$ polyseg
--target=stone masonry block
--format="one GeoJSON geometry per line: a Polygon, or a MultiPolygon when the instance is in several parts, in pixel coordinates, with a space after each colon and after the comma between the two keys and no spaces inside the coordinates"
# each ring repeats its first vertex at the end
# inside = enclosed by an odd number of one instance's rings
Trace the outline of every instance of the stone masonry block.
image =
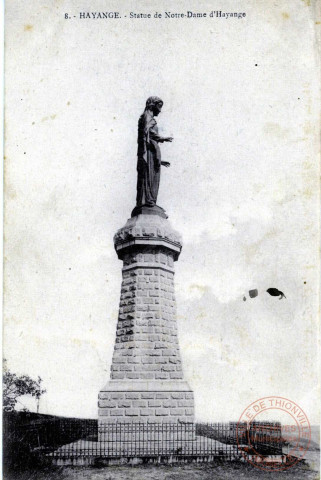
{"type": "Polygon", "coordinates": [[[122,349],[121,354],[123,356],[131,356],[133,355],[133,351],[131,349],[125,348],[128,346],[124,345],[121,345],[122,349]]]}
{"type": "Polygon", "coordinates": [[[155,415],[158,416],[168,416],[169,414],[169,410],[167,409],[161,408],[159,408],[155,410],[155,415]]]}
{"type": "Polygon", "coordinates": [[[127,363],[132,364],[132,363],[134,364],[138,364],[140,363],[140,359],[136,357],[130,357],[127,359],[127,363]]]}
{"type": "Polygon", "coordinates": [[[117,423],[127,423],[125,424],[132,423],[140,423],[142,422],[142,418],[140,415],[136,416],[131,416],[129,417],[125,415],[124,417],[117,418],[117,423]]]}
{"type": "Polygon", "coordinates": [[[120,400],[122,401],[118,401],[118,407],[121,408],[130,408],[132,405],[132,401],[130,400],[120,400]]]}
{"type": "Polygon", "coordinates": [[[112,374],[112,378],[115,379],[123,379],[125,378],[125,374],[124,373],[120,373],[114,372],[112,374]]]}
{"type": "Polygon", "coordinates": [[[157,364],[161,364],[159,365],[165,364],[167,363],[167,359],[163,357],[159,356],[157,357],[155,357],[155,363],[157,364]]]}
{"type": "Polygon", "coordinates": [[[155,379],[165,380],[169,378],[169,374],[164,372],[162,373],[157,373],[156,371],[155,375],[155,379]]]}
{"type": "Polygon", "coordinates": [[[107,394],[111,396],[109,397],[114,400],[115,399],[124,399],[125,395],[124,393],[118,392],[112,392],[107,394]]]}
{"type": "Polygon", "coordinates": [[[148,319],[144,318],[140,318],[142,319],[137,319],[137,325],[140,326],[148,326],[149,322],[148,323],[148,319]]]}
{"type": "Polygon", "coordinates": [[[133,365],[123,364],[125,365],[120,365],[120,370],[123,371],[133,371],[134,367],[133,365]]]}
{"type": "Polygon", "coordinates": [[[195,402],[191,399],[192,400],[179,400],[178,403],[178,407],[193,407],[194,403],[195,402]]]}
{"type": "Polygon", "coordinates": [[[145,400],[133,400],[132,402],[132,406],[136,408],[137,407],[146,407],[147,405],[147,401],[145,400]]]}
{"type": "Polygon", "coordinates": [[[125,398],[128,399],[140,399],[140,393],[136,392],[129,392],[125,394],[125,398]]]}
{"type": "Polygon", "coordinates": [[[168,359],[169,363],[173,364],[177,364],[180,363],[180,359],[179,359],[176,357],[169,357],[168,359]]]}
{"type": "Polygon", "coordinates": [[[128,416],[138,416],[140,412],[138,408],[132,408],[130,409],[126,409],[125,411],[125,415],[128,416]]]}
{"type": "Polygon", "coordinates": [[[172,409],[170,409],[170,414],[173,415],[183,415],[185,414],[185,410],[184,409],[174,408],[172,409]]]}
{"type": "Polygon", "coordinates": [[[141,360],[142,364],[153,364],[154,362],[154,357],[147,356],[143,356],[142,358],[141,356],[141,360]]]}
{"type": "Polygon", "coordinates": [[[155,378],[155,376],[153,372],[147,373],[144,372],[140,373],[140,374],[139,378],[143,379],[150,380],[155,378]]]}
{"type": "Polygon", "coordinates": [[[155,318],[154,320],[153,315],[151,315],[151,319],[148,321],[148,325],[152,327],[153,326],[160,326],[161,322],[159,319],[156,319],[156,315],[155,313],[155,318]]]}
{"type": "Polygon", "coordinates": [[[141,333],[150,334],[152,331],[153,333],[153,327],[147,326],[143,327],[141,327],[141,333]]]}
{"type": "MultiPolygon", "coordinates": [[[[99,415],[98,425],[100,426],[103,425],[115,424],[116,420],[118,423],[118,420],[113,417],[104,416],[100,416],[100,414],[99,415]]],[[[119,417],[124,419],[127,417],[119,417]]],[[[102,438],[103,440],[103,437],[102,438]]]]}
{"type": "MultiPolygon", "coordinates": [[[[135,339],[135,340],[139,342],[142,341],[149,341],[148,338],[149,337],[145,335],[147,334],[136,334],[135,339]]],[[[151,348],[152,347],[152,343],[150,343],[151,348]]]]}
{"type": "Polygon", "coordinates": [[[163,356],[176,356],[177,354],[176,350],[172,349],[166,349],[164,350],[163,351],[163,356]]]}
{"type": "Polygon", "coordinates": [[[124,409],[118,408],[119,409],[114,409],[110,411],[110,416],[117,416],[117,417],[125,415],[124,414],[124,409]]]}
{"type": "Polygon", "coordinates": [[[139,365],[135,365],[135,371],[140,372],[149,372],[157,370],[159,370],[159,366],[158,366],[154,364],[137,364],[139,365]]]}
{"type": "Polygon", "coordinates": [[[171,393],[171,398],[174,399],[184,399],[185,395],[184,396],[184,392],[175,392],[171,393]]]}
{"type": "MultiPolygon", "coordinates": [[[[159,416],[154,415],[156,416],[147,417],[143,417],[145,422],[146,420],[147,422],[147,424],[153,424],[157,423],[160,424],[165,422],[167,423],[169,417],[159,416]]],[[[106,418],[108,418],[107,416],[106,418]]]]}
{"type": "Polygon", "coordinates": [[[146,305],[138,305],[136,308],[138,312],[144,312],[148,310],[148,306],[146,305]]]}
{"type": "Polygon", "coordinates": [[[161,339],[160,335],[154,334],[148,336],[148,340],[152,342],[157,342],[161,339]]]}
{"type": "Polygon", "coordinates": [[[148,403],[148,407],[162,407],[162,403],[161,400],[149,400],[148,403]]]}
{"type": "Polygon", "coordinates": [[[142,392],[141,394],[141,398],[144,399],[154,399],[155,395],[155,393],[153,392],[142,392]]]}
{"type": "Polygon", "coordinates": [[[99,400],[98,405],[99,407],[104,408],[104,407],[109,408],[114,408],[118,405],[117,404],[115,401],[105,400],[99,400]]]}
{"type": "Polygon", "coordinates": [[[161,368],[162,371],[167,372],[171,372],[176,370],[176,367],[173,365],[163,365],[161,368]]]}
{"type": "Polygon", "coordinates": [[[149,408],[144,408],[140,409],[140,415],[145,416],[150,416],[154,414],[154,410],[149,408]]]}
{"type": "Polygon", "coordinates": [[[140,373],[134,372],[128,372],[126,376],[126,378],[131,379],[136,379],[143,378],[138,374],[140,373]]]}
{"type": "Polygon", "coordinates": [[[123,357],[115,357],[117,358],[113,358],[113,364],[122,364],[126,363],[127,360],[123,357]]]}
{"type": "Polygon", "coordinates": [[[99,418],[103,417],[107,417],[109,416],[110,410],[106,408],[99,408],[98,411],[99,418]]]}
{"type": "Polygon", "coordinates": [[[156,399],[169,399],[171,394],[169,393],[171,392],[159,392],[161,393],[156,393],[156,399]]]}

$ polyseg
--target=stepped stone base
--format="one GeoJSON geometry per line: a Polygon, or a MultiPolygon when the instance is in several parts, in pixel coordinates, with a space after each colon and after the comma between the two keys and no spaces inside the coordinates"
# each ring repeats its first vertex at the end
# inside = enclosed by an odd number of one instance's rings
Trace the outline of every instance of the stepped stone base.
{"type": "Polygon", "coordinates": [[[173,382],[167,381],[153,381],[147,382],[139,381],[133,382],[123,381],[125,382],[111,380],[99,393],[99,425],[111,423],[175,423],[179,422],[186,423],[194,422],[194,398],[193,393],[186,381],[177,381],[173,382]]]}

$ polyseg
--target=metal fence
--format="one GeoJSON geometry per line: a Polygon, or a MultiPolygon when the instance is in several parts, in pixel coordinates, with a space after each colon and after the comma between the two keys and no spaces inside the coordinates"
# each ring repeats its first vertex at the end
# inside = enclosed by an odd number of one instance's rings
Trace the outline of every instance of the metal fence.
{"type": "Polygon", "coordinates": [[[237,449],[233,446],[222,443],[202,435],[196,435],[195,424],[159,423],[151,424],[141,423],[119,423],[117,424],[103,425],[98,427],[98,432],[97,439],[82,438],[78,441],[62,446],[51,453],[54,457],[63,458],[77,456],[118,457],[145,457],[172,456],[180,457],[191,456],[210,456],[230,458],[237,454],[237,449]]]}
{"type": "Polygon", "coordinates": [[[284,441],[282,437],[281,424],[280,422],[253,422],[249,424],[245,423],[229,422],[229,424],[216,423],[196,424],[196,433],[219,441],[225,444],[237,445],[240,448],[245,447],[250,447],[259,454],[276,455],[282,454],[282,448],[284,441]]]}
{"type": "Polygon", "coordinates": [[[165,456],[174,456],[180,458],[197,457],[218,458],[229,460],[239,457],[244,452],[268,455],[277,455],[282,454],[282,448],[281,425],[277,423],[262,423],[252,424],[249,428],[243,424],[228,423],[121,423],[98,425],[97,420],[83,420],[79,421],[64,419],[51,421],[30,425],[14,425],[14,431],[4,431],[4,435],[9,435],[11,442],[23,445],[31,452],[36,452],[44,455],[48,458],[65,459],[85,457],[106,458],[132,458],[136,457],[145,458],[165,456]]]}

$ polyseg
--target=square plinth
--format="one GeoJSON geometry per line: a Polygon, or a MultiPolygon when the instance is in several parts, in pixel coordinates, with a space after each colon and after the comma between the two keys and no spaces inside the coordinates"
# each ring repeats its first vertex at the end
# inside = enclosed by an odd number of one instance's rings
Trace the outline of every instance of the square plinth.
{"type": "Polygon", "coordinates": [[[186,381],[138,381],[134,382],[122,381],[115,381],[111,380],[99,393],[99,425],[105,424],[116,423],[187,423],[194,422],[194,394],[186,381]]]}

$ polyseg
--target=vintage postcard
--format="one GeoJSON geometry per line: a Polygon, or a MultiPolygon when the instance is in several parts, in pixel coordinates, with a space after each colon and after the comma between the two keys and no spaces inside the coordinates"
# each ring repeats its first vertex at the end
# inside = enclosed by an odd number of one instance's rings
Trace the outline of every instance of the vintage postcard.
{"type": "Polygon", "coordinates": [[[158,1],[100,1],[55,0],[23,2],[8,0],[5,10],[4,305],[4,467],[8,478],[18,478],[29,469],[31,478],[150,478],[222,478],[318,478],[320,449],[319,436],[320,393],[319,292],[320,2],[315,0],[158,1]]]}

